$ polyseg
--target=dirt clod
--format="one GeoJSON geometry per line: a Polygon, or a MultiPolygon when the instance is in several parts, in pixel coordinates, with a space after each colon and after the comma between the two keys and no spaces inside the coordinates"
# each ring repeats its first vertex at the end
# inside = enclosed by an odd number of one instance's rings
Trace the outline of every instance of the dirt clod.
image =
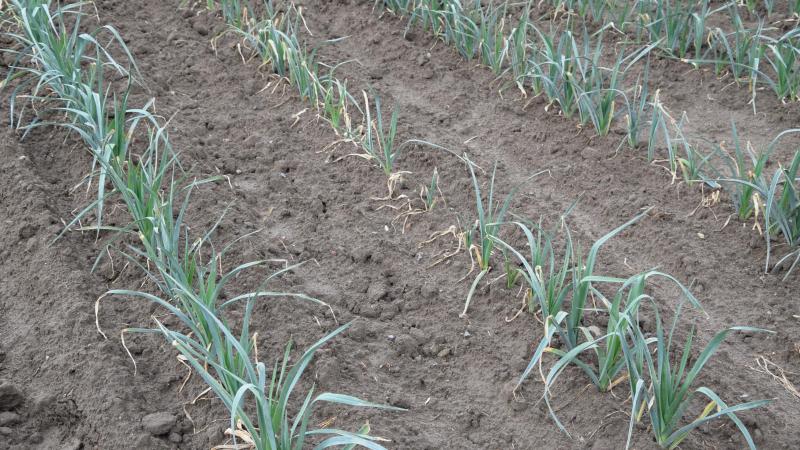
{"type": "Polygon", "coordinates": [[[202,18],[197,18],[192,26],[195,31],[202,36],[207,36],[209,33],[209,28],[208,26],[202,18]]]}
{"type": "Polygon", "coordinates": [[[9,383],[2,383],[0,386],[0,410],[9,410],[14,408],[21,404],[24,400],[24,393],[16,386],[9,383]]]}
{"type": "Polygon", "coordinates": [[[83,444],[80,440],[76,438],[72,438],[62,445],[61,450],[79,450],[83,448],[83,444]]]}
{"type": "Polygon", "coordinates": [[[19,228],[18,234],[20,239],[28,239],[34,236],[37,230],[37,226],[30,224],[26,224],[19,228]]]}
{"type": "Polygon", "coordinates": [[[378,301],[384,299],[388,293],[388,289],[386,285],[383,281],[377,281],[372,283],[371,283],[367,291],[367,296],[370,301],[378,301]]]}
{"type": "Polygon", "coordinates": [[[5,412],[0,413],[0,426],[9,426],[14,425],[20,422],[21,416],[13,412],[5,412]]]}
{"type": "Polygon", "coordinates": [[[142,426],[147,432],[154,436],[159,436],[167,434],[173,427],[176,423],[177,419],[175,415],[167,412],[158,412],[156,413],[148,414],[142,418],[142,426]]]}

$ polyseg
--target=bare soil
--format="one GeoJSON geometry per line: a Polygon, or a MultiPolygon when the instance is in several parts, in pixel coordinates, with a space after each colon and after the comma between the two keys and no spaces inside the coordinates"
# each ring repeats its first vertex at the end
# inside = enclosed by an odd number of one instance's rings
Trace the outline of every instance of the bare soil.
{"type": "MultiPolygon", "coordinates": [[[[220,18],[177,7],[178,2],[106,0],[96,2],[100,20],[115,25],[127,41],[153,92],[136,92],[132,104],[156,96],[158,113],[171,118],[170,134],[186,168],[197,177],[224,174],[230,182],[203,187],[193,195],[191,222],[197,230],[210,226],[228,208],[214,242],[222,244],[255,230],[262,230],[239,245],[229,264],[258,258],[307,262],[278,286],[329,301],[336,313],[286,300],[259,304],[253,326],[260,333],[259,354],[270,364],[291,336],[297,349],[313,343],[340,323],[354,321],[351,329],[317,354],[306,383],[317,383],[317,390],[347,393],[409,409],[406,413],[321,409],[317,421],[332,419],[337,427],[356,427],[368,418],[374,433],[391,440],[389,448],[621,448],[627,431],[629,402],[622,386],[612,394],[596,393],[580,371],[570,369],[560,380],[553,403],[572,438],[558,431],[541,400],[541,384],[531,380],[515,393],[513,389],[543,328],[529,313],[509,322],[521,305],[517,289],[507,290],[503,281],[481,286],[466,319],[458,318],[470,284],[470,260],[465,251],[431,268],[438,254],[458,246],[453,235],[422,245],[433,233],[474,220],[472,184],[463,164],[443,151],[417,148],[401,156],[398,167],[409,172],[398,193],[413,198],[437,167],[444,197],[432,211],[397,220],[399,202],[376,200],[386,195],[386,176],[358,157],[331,161],[353,150],[346,145],[330,146],[338,137],[287,88],[263,89],[272,79],[252,62],[245,65],[232,37],[209,42],[224,29],[220,18]]],[[[405,22],[373,13],[370,1],[302,1],[315,42],[348,36],[319,50],[327,63],[358,59],[340,69],[352,89],[374,87],[388,105],[401,104],[400,137],[424,139],[469,155],[484,169],[498,163],[498,188],[505,192],[538,170],[551,171],[525,184],[513,205],[515,215],[552,220],[580,197],[569,223],[582,248],[651,205],[650,215],[603,247],[598,272],[624,277],[655,266],[691,284],[709,316],[690,312],[684,318],[695,325],[701,343],[729,325],[751,325],[776,331],[776,335],[731,335],[700,379],[730,403],[774,397],[769,407],[741,415],[761,449],[793,448],[800,439],[799,400],[768,374],[757,371],[756,357],[762,355],[784,369],[790,383],[800,383],[798,276],[764,275],[765,244],[750,225],[727,220],[732,211],[727,202],[700,208],[700,189],[672,182],[666,170],[632,151],[616,151],[621,135],[598,138],[545,108],[544,99],[522,99],[512,91],[500,96],[491,72],[460,59],[454,51],[421,32],[405,34],[405,22]]],[[[90,160],[78,142],[57,129],[38,129],[25,139],[7,128],[0,139],[0,274],[0,381],[20,389],[23,402],[10,408],[9,423],[0,427],[0,449],[73,449],[208,448],[225,442],[226,413],[213,398],[200,397],[204,388],[195,377],[182,388],[187,371],[161,337],[128,336],[137,365],[136,373],[119,340],[122,327],[147,324],[157,309],[128,299],[105,299],[98,320],[110,339],[105,341],[95,328],[94,301],[109,288],[139,287],[143,277],[116,255],[93,273],[89,271],[101,247],[94,234],[74,232],[51,244],[75,209],[93,195],[73,188],[88,171],[90,160]],[[168,433],[155,437],[143,428],[142,418],[160,411],[176,418],[168,433]]],[[[798,108],[761,95],[754,117],[744,90],[676,62],[657,61],[658,86],[664,87],[667,104],[676,111],[686,110],[708,139],[727,140],[731,116],[753,143],[765,142],[798,120],[798,108]]],[[[691,435],[680,448],[743,448],[744,442],[731,423],[719,420],[691,435]]],[[[665,311],[674,311],[680,296],[665,283],[652,291],[665,311]]],[[[643,426],[634,431],[634,448],[657,448],[643,426]]],[[[236,288],[256,285],[263,273],[242,277],[236,288]]]]}

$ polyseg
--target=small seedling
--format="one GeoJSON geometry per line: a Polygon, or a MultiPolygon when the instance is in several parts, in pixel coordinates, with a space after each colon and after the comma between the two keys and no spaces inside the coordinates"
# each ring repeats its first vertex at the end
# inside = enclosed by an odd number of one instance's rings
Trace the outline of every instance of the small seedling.
{"type": "Polygon", "coordinates": [[[426,187],[425,185],[421,186],[420,195],[425,207],[425,211],[431,211],[436,203],[436,193],[440,192],[439,185],[439,176],[437,168],[434,168],[433,173],[430,184],[426,187]]]}

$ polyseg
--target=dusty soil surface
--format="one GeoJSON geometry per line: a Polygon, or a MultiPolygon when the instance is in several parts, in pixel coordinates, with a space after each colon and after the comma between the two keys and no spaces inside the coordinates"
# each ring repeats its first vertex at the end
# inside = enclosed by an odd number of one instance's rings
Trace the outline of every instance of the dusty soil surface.
{"type": "MultiPolygon", "coordinates": [[[[244,65],[232,39],[222,38],[214,49],[209,41],[223,29],[219,18],[176,7],[178,2],[97,0],[100,21],[116,25],[130,46],[153,92],[136,92],[132,104],[155,94],[159,113],[171,118],[171,137],[187,168],[198,177],[223,173],[231,182],[201,188],[193,197],[191,222],[197,230],[210,225],[229,207],[215,240],[220,245],[251,231],[262,230],[239,245],[227,264],[259,258],[308,262],[277,286],[311,294],[331,303],[339,323],[354,321],[353,327],[318,354],[305,383],[315,382],[321,391],[341,392],[410,409],[404,413],[319,410],[319,421],[333,419],[336,426],[354,428],[368,418],[374,433],[390,439],[390,448],[619,448],[623,445],[629,407],[622,389],[614,394],[598,394],[578,370],[569,370],[561,379],[553,403],[572,438],[556,430],[541,399],[541,384],[529,381],[514,395],[513,388],[543,327],[527,313],[508,323],[520,306],[517,289],[507,290],[503,281],[481,286],[466,319],[458,318],[469,287],[470,260],[465,252],[431,268],[437,255],[458,245],[452,235],[422,246],[432,233],[474,220],[472,186],[463,164],[441,150],[415,149],[400,157],[399,168],[410,172],[398,193],[413,198],[438,167],[444,199],[430,212],[396,220],[398,202],[375,200],[386,195],[386,177],[360,158],[334,159],[353,150],[345,145],[330,146],[338,137],[287,89],[261,90],[271,79],[252,63],[244,65]]],[[[799,400],[767,374],[756,371],[755,357],[762,354],[786,370],[789,382],[800,383],[797,275],[782,283],[779,276],[762,274],[766,246],[749,224],[724,223],[731,211],[725,202],[699,210],[700,191],[671,182],[665,170],[631,151],[615,152],[620,136],[597,138],[544,108],[544,101],[499,96],[490,72],[461,60],[455,52],[420,32],[404,36],[405,23],[372,13],[371,2],[304,1],[306,18],[316,41],[349,36],[320,50],[325,61],[359,60],[340,71],[352,88],[374,87],[388,104],[401,104],[400,137],[426,139],[470,156],[485,169],[497,162],[499,190],[506,191],[540,169],[551,172],[527,183],[512,206],[516,215],[552,220],[581,196],[568,222],[583,247],[650,205],[654,207],[648,217],[610,242],[601,252],[599,273],[623,276],[656,266],[693,285],[709,316],[687,313],[703,342],[725,326],[745,324],[775,330],[775,335],[732,335],[700,380],[731,403],[761,398],[775,398],[768,407],[741,415],[761,448],[791,448],[800,438],[799,400]]],[[[65,138],[63,130],[39,129],[20,143],[16,133],[4,130],[0,147],[2,228],[0,254],[0,372],[7,423],[0,424],[0,449],[206,448],[223,443],[227,416],[218,403],[200,395],[205,388],[194,378],[181,390],[187,372],[162,338],[128,337],[138,368],[136,374],[118,338],[122,327],[146,323],[157,310],[128,299],[103,300],[99,322],[111,339],[105,341],[94,327],[94,301],[109,287],[138,287],[143,277],[116,256],[93,273],[89,270],[100,248],[93,234],[72,233],[50,244],[73,210],[86,202],[84,191],[71,189],[89,169],[89,160],[78,142],[65,138]],[[155,436],[143,426],[164,420],[168,432],[155,436]]],[[[781,106],[762,95],[759,116],[747,115],[747,93],[677,63],[661,62],[659,83],[670,83],[672,108],[695,113],[711,139],[725,139],[731,114],[747,118],[743,133],[755,141],[765,141],[797,119],[797,105],[781,106]],[[706,97],[730,99],[708,103],[706,97]]],[[[290,337],[303,349],[337,325],[328,311],[288,300],[260,303],[253,327],[260,332],[259,354],[270,364],[290,337]]],[[[719,421],[693,434],[681,448],[742,448],[743,442],[731,423],[719,421]]],[[[673,287],[657,285],[653,293],[665,310],[674,310],[679,298],[673,287]]],[[[647,429],[634,431],[634,448],[656,448],[647,429]]],[[[236,289],[256,285],[265,272],[242,277],[236,289]]]]}

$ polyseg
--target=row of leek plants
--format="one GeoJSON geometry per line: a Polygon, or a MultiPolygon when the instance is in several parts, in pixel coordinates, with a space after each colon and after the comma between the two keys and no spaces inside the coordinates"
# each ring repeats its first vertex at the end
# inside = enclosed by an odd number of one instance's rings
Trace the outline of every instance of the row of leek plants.
{"type": "Polygon", "coordinates": [[[765,265],[767,270],[786,269],[787,277],[800,261],[800,193],[800,180],[797,173],[800,153],[796,152],[787,168],[781,164],[770,177],[765,171],[769,161],[786,136],[800,131],[793,128],[778,134],[767,148],[759,152],[740,140],[734,123],[732,130],[733,149],[688,135],[685,130],[686,115],[674,116],[661,100],[660,90],[649,90],[649,55],[656,45],[652,43],[628,53],[620,52],[611,67],[604,67],[600,59],[604,54],[603,29],[591,35],[585,30],[577,34],[569,24],[565,30],[547,33],[536,27],[530,18],[530,3],[525,7],[508,31],[498,32],[506,29],[506,3],[483,5],[479,2],[416,0],[377,0],[376,5],[407,19],[407,29],[418,27],[429,30],[437,37],[453,45],[464,58],[480,60],[499,77],[508,75],[523,94],[543,95],[567,117],[576,116],[582,126],[590,123],[598,135],[608,134],[615,120],[624,122],[625,143],[632,149],[644,148],[650,162],[663,155],[674,181],[680,178],[688,184],[702,183],[713,189],[724,189],[732,200],[740,220],[756,220],[769,249],[765,265]],[[638,61],[647,61],[631,88],[623,85],[627,71],[638,61]],[[775,261],[770,242],[776,238],[783,239],[786,249],[775,261]]]}

